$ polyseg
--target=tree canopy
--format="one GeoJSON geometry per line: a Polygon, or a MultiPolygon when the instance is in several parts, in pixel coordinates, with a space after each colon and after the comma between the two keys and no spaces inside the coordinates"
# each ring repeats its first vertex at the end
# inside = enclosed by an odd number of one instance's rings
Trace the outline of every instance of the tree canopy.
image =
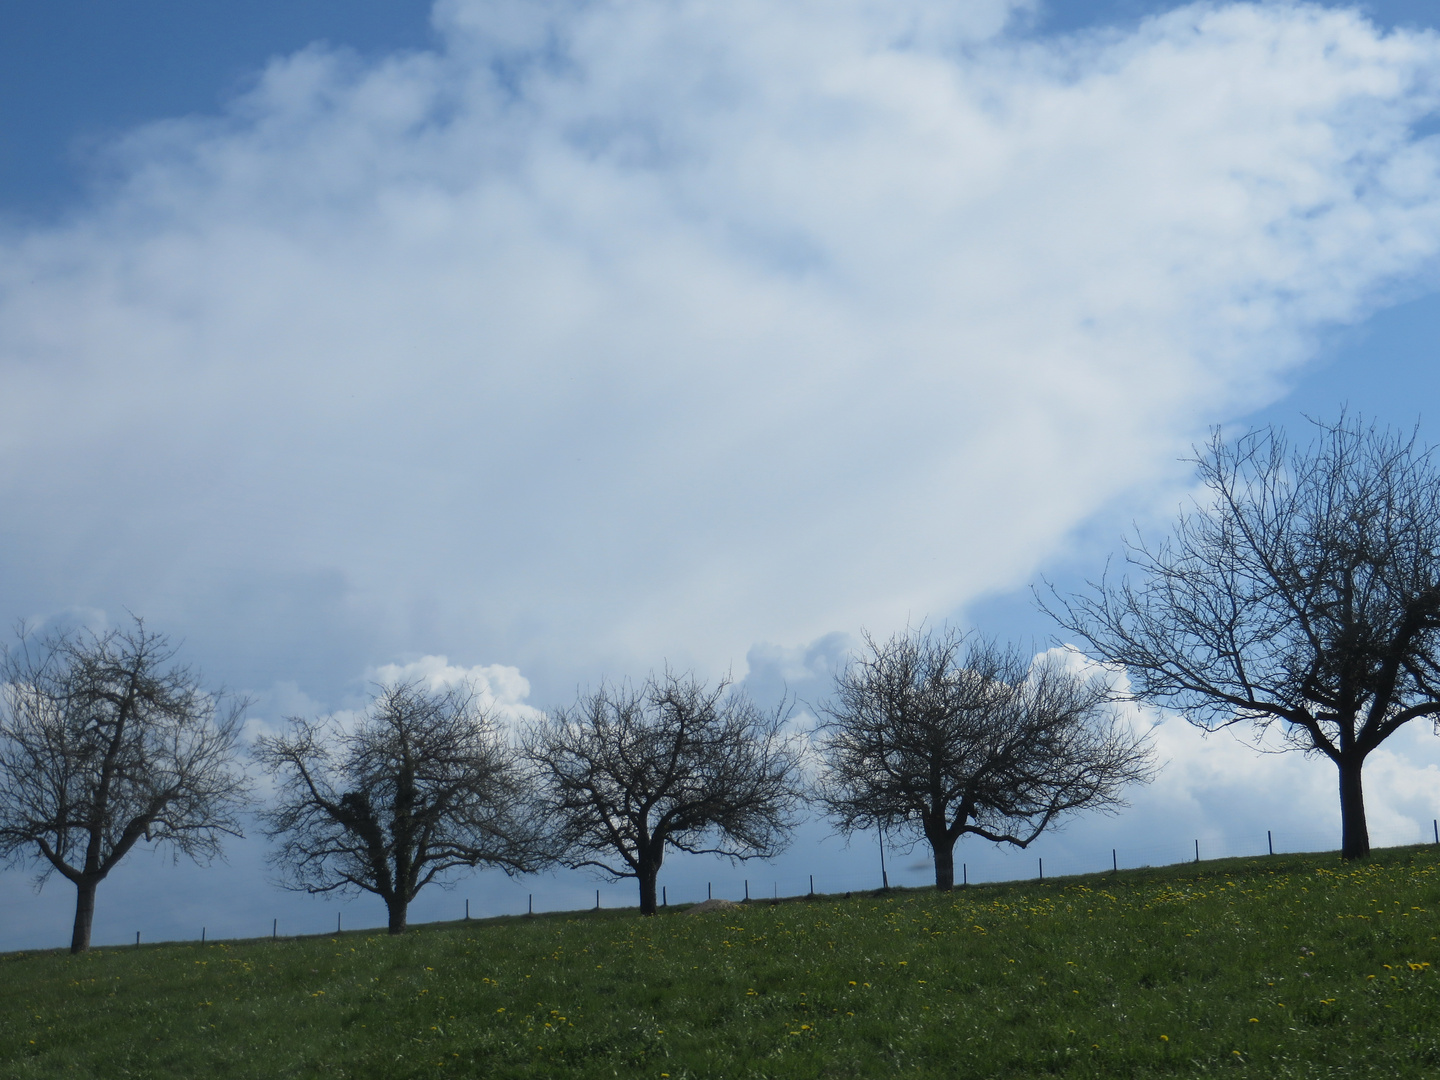
{"type": "Polygon", "coordinates": [[[71,952],[89,948],[97,887],[141,840],[203,862],[219,853],[223,835],[240,836],[239,812],[249,788],[234,760],[245,702],[206,692],[194,671],[172,662],[176,651],[165,636],[148,630],[138,618],[126,629],[62,631],[36,637],[23,632],[0,668],[0,857],[41,862],[41,879],[56,871],[78,888],[71,952]]]}
{"type": "Polygon", "coordinates": [[[1077,671],[1054,655],[1033,661],[1016,650],[956,633],[923,630],[900,633],[883,643],[865,636],[866,651],[839,673],[822,734],[820,800],[843,833],[880,826],[926,840],[933,853],[937,889],[954,887],[954,844],[966,834],[1025,847],[1060,817],[1079,810],[1118,807],[1123,786],[1149,778],[1150,764],[1146,741],[1115,715],[1110,681],[1077,671]]]}
{"type": "Polygon", "coordinates": [[[460,867],[495,866],[512,873],[535,870],[546,861],[546,852],[516,760],[494,716],[482,708],[469,686],[432,690],[412,682],[381,687],[364,714],[351,727],[334,715],[317,721],[291,717],[289,732],[257,739],[255,757],[282,782],[274,805],[262,812],[268,836],[281,842],[271,857],[288,887],[315,893],[356,890],[377,894],[386,904],[391,935],[405,932],[409,904],[424,887],[460,867]]]}
{"type": "Polygon", "coordinates": [[[628,685],[604,685],[530,728],[524,745],[547,793],[548,814],[557,833],[562,862],[572,867],[589,867],[616,879],[637,878],[642,914],[653,914],[657,907],[656,880],[668,847],[691,853],[711,853],[738,859],[773,856],[785,847],[800,798],[798,752],[784,732],[784,710],[766,715],[747,696],[731,690],[724,681],[710,688],[696,678],[665,672],[636,689],[628,685]]]}
{"type": "Polygon", "coordinates": [[[1153,545],[1139,538],[1127,548],[1127,573],[1118,580],[1103,579],[1078,595],[1058,598],[1052,613],[1102,658],[1125,668],[1139,697],[1173,709],[1207,730],[1242,723],[1278,733],[1286,746],[1327,757],[1338,768],[1343,857],[1356,858],[1370,851],[1361,772],[1367,756],[1408,722],[1440,717],[1440,481],[1432,452],[1409,437],[1343,416],[1335,424],[1320,424],[1313,444],[1293,448],[1281,431],[1267,427],[1227,443],[1218,431],[1194,459],[1204,489],[1167,538],[1153,545]]]}

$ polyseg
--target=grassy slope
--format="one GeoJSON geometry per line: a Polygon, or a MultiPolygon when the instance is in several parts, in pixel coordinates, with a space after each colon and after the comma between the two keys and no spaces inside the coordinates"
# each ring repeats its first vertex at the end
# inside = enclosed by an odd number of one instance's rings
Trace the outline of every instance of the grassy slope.
{"type": "Polygon", "coordinates": [[[1392,849],[1351,867],[1330,856],[1274,857],[958,891],[946,896],[921,891],[791,902],[704,915],[605,912],[429,926],[395,941],[375,932],[295,940],[176,945],[0,956],[0,1075],[7,1077],[403,1077],[461,1075],[508,1077],[924,1077],[1440,1076],[1440,876],[1440,851],[1392,849]]]}

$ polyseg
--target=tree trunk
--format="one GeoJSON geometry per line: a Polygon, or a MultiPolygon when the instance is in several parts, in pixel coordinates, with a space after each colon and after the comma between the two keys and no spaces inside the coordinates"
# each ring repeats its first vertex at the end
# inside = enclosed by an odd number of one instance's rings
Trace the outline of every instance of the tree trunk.
{"type": "Polygon", "coordinates": [[[87,950],[90,945],[94,910],[95,896],[98,885],[98,879],[83,879],[77,886],[77,899],[71,946],[71,953],[79,953],[87,950]]]}
{"type": "Polygon", "coordinates": [[[1342,824],[1342,858],[1347,860],[1364,857],[1370,853],[1370,845],[1363,794],[1362,777],[1363,758],[1352,758],[1346,757],[1339,764],[1339,789],[1342,824]]]}
{"type": "Polygon", "coordinates": [[[943,835],[938,838],[928,838],[932,848],[935,869],[936,889],[940,891],[951,891],[954,885],[954,839],[943,835]]]}
{"type": "Polygon", "coordinates": [[[638,874],[640,897],[640,915],[655,915],[657,911],[657,880],[659,867],[653,866],[648,867],[642,866],[638,874]]]}
{"type": "Polygon", "coordinates": [[[405,933],[407,926],[408,901],[398,896],[386,899],[388,914],[388,934],[393,935],[401,935],[405,933]]]}

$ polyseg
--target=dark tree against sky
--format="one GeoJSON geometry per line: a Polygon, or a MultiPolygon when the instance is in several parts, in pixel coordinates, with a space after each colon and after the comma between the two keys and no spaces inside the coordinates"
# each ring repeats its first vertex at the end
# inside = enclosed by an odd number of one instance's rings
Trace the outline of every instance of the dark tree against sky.
{"type": "Polygon", "coordinates": [[[125,630],[61,632],[34,638],[23,633],[0,667],[0,854],[12,860],[39,861],[42,879],[56,871],[76,886],[78,896],[70,951],[79,952],[89,948],[97,887],[141,840],[202,862],[218,855],[223,835],[240,836],[237,814],[247,795],[246,781],[234,762],[244,702],[209,694],[189,667],[172,664],[176,649],[137,619],[125,630]]]}
{"type": "Polygon", "coordinates": [[[454,869],[493,865],[512,873],[533,871],[545,862],[544,851],[513,751],[495,718],[481,708],[468,686],[432,691],[410,682],[383,687],[353,728],[332,717],[316,721],[292,717],[289,733],[257,739],[255,754],[264,768],[282,782],[274,805],[263,813],[268,836],[281,841],[272,858],[288,887],[313,893],[361,891],[378,895],[387,905],[389,934],[404,933],[409,905],[422,889],[454,869]]]}
{"type": "Polygon", "coordinates": [[[616,879],[635,878],[639,885],[641,914],[654,914],[657,908],[657,878],[668,847],[696,854],[714,853],[737,859],[773,857],[786,845],[799,801],[799,753],[784,729],[785,711],[765,714],[747,697],[722,683],[711,688],[691,676],[676,676],[667,671],[636,689],[627,685],[604,685],[530,728],[525,749],[548,793],[549,813],[567,866],[593,868],[616,879]]]}
{"type": "Polygon", "coordinates": [[[879,827],[924,839],[933,852],[937,890],[953,888],[954,844],[966,834],[1025,847],[1062,816],[1080,810],[1118,807],[1122,788],[1150,776],[1150,758],[1144,738],[1130,731],[1114,714],[1115,697],[1107,680],[1079,674],[1050,657],[1036,663],[1016,650],[951,632],[907,631],[881,643],[866,635],[867,651],[839,673],[819,746],[824,765],[819,787],[820,800],[844,834],[879,827]]]}
{"type": "Polygon", "coordinates": [[[1105,660],[1126,667],[1138,696],[1178,711],[1205,730],[1250,723],[1262,734],[1275,729],[1289,747],[1325,756],[1338,768],[1343,857],[1356,858],[1370,851],[1361,772],[1368,754],[1412,720],[1440,718],[1440,479],[1432,452],[1405,436],[1343,416],[1334,424],[1319,424],[1315,441],[1305,448],[1291,448],[1282,432],[1267,427],[1227,444],[1217,432],[1195,459],[1204,492],[1160,544],[1137,540],[1127,549],[1128,574],[1119,581],[1102,580],[1080,595],[1058,600],[1055,616],[1105,660]]]}

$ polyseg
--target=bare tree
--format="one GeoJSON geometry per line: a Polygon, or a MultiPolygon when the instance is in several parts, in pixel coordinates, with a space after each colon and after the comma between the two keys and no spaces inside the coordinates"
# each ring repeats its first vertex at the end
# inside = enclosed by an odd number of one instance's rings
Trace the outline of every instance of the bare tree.
{"type": "Polygon", "coordinates": [[[219,854],[222,835],[241,836],[237,814],[248,790],[242,773],[232,768],[245,702],[206,693],[190,668],[171,664],[176,652],[164,636],[147,630],[139,618],[126,630],[59,632],[35,638],[23,630],[0,669],[0,857],[41,862],[40,882],[56,871],[78,888],[71,952],[89,948],[97,887],[141,839],[202,862],[219,854]]]}
{"type": "Polygon", "coordinates": [[[1440,723],[1440,484],[1431,453],[1408,438],[1342,417],[1305,449],[1292,451],[1282,433],[1267,427],[1228,445],[1217,432],[1195,459],[1206,496],[1180,518],[1171,537],[1153,548],[1140,539],[1128,547],[1127,560],[1138,580],[1092,583],[1088,594],[1059,600],[1054,616],[1107,660],[1125,666],[1139,696],[1177,709],[1206,731],[1242,722],[1280,733],[1284,745],[1327,757],[1338,767],[1343,858],[1359,858],[1370,851],[1361,773],[1367,756],[1402,725],[1424,716],[1440,723]]]}
{"type": "Polygon", "coordinates": [[[263,813],[267,835],[282,841],[271,861],[285,872],[284,885],[311,893],[362,891],[378,895],[387,905],[389,934],[402,934],[406,930],[408,906],[424,887],[457,867],[497,866],[512,874],[535,871],[545,858],[515,758],[494,717],[480,706],[469,686],[432,691],[412,682],[381,687],[365,714],[349,729],[333,716],[317,721],[291,717],[289,734],[258,738],[254,753],[264,768],[282,781],[276,805],[263,813]]]}
{"type": "Polygon", "coordinates": [[[882,645],[866,634],[868,655],[854,659],[837,677],[835,695],[822,730],[820,750],[825,766],[819,786],[820,800],[844,834],[880,826],[926,840],[933,853],[937,890],[953,888],[954,846],[963,834],[1026,847],[1060,816],[1084,809],[1117,807],[1123,785],[1149,779],[1151,762],[1145,739],[1131,732],[1114,714],[1115,696],[1107,680],[1078,674],[1052,657],[1034,663],[1016,651],[954,633],[922,630],[898,634],[882,645]]]}
{"type": "Polygon", "coordinates": [[[721,854],[733,859],[768,858],[783,850],[793,825],[792,813],[800,801],[797,751],[784,732],[785,709],[766,715],[746,696],[728,690],[725,680],[711,689],[691,676],[675,676],[668,671],[636,690],[627,685],[606,685],[527,730],[525,751],[543,779],[566,866],[594,868],[615,879],[637,878],[642,915],[657,911],[656,880],[668,847],[695,854],[721,854]]]}

